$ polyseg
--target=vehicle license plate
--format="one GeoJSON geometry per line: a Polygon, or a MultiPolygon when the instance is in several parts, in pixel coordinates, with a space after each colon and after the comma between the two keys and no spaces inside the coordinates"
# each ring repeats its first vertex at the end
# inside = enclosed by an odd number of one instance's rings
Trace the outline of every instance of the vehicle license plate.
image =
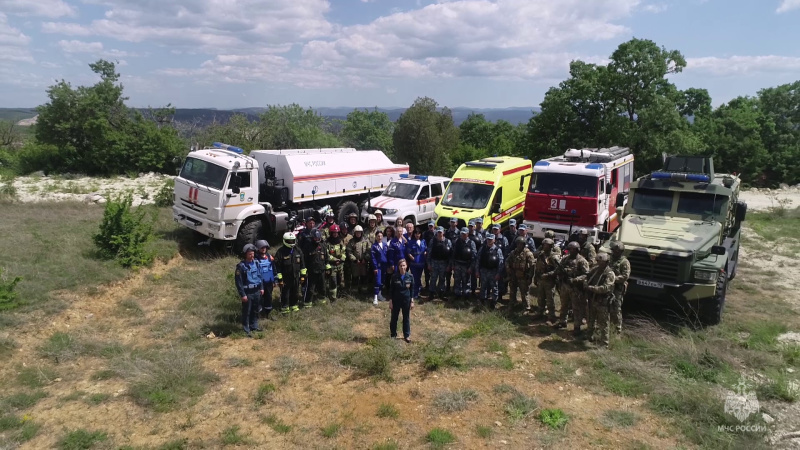
{"type": "Polygon", "coordinates": [[[638,279],[637,281],[637,285],[649,287],[654,288],[663,289],[664,285],[663,283],[656,282],[648,280],[638,279]]]}

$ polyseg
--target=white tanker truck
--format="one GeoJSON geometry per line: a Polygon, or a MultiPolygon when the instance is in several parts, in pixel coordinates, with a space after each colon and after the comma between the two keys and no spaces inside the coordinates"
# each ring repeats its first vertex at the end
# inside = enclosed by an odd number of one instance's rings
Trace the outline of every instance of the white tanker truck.
{"type": "Polygon", "coordinates": [[[312,216],[320,223],[319,210],[328,205],[332,206],[341,224],[349,213],[358,213],[370,199],[380,194],[390,183],[409,171],[408,165],[392,163],[381,150],[358,151],[352,148],[334,148],[279,150],[252,150],[248,157],[241,148],[214,142],[213,148],[190,151],[175,182],[173,214],[175,221],[207,238],[235,242],[235,249],[241,249],[243,245],[272,234],[281,234],[297,221],[312,216]]]}

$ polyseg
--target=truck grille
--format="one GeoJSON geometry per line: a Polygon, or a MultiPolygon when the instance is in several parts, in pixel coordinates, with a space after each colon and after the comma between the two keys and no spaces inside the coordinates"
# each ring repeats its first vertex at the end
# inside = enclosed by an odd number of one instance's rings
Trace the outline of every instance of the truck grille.
{"type": "Polygon", "coordinates": [[[648,252],[640,250],[634,250],[628,256],[631,266],[631,276],[637,278],[670,282],[676,283],[685,281],[690,263],[690,257],[684,257],[667,254],[663,254],[657,255],[652,261],[648,252]]]}
{"type": "Polygon", "coordinates": [[[566,211],[562,213],[539,212],[538,214],[541,221],[555,223],[564,223],[577,222],[581,217],[579,214],[573,215],[566,211]]]}
{"type": "Polygon", "coordinates": [[[207,214],[208,208],[193,203],[186,199],[181,198],[181,205],[186,208],[197,212],[203,214],[207,214]]]}

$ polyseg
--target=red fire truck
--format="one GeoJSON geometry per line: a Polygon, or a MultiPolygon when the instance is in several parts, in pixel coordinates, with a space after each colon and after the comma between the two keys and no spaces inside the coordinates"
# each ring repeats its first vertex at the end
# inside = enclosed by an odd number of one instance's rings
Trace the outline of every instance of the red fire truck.
{"type": "Polygon", "coordinates": [[[615,230],[619,224],[616,207],[627,203],[627,195],[633,176],[633,166],[634,158],[629,148],[615,147],[608,148],[569,149],[563,155],[542,160],[535,163],[524,210],[524,222],[535,239],[542,239],[546,229],[553,230],[558,238],[568,240],[570,234],[581,228],[588,228],[595,244],[599,243],[598,232],[615,230]]]}

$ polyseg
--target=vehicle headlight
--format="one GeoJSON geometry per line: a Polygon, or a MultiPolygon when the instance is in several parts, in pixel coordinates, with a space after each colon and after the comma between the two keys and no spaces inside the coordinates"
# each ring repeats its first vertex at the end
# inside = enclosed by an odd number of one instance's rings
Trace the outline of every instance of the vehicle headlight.
{"type": "Polygon", "coordinates": [[[717,271],[703,270],[694,270],[694,278],[699,281],[708,282],[713,282],[716,280],[718,272],[717,271]]]}
{"type": "Polygon", "coordinates": [[[211,230],[216,232],[220,230],[220,225],[216,224],[210,224],[212,223],[208,224],[208,228],[211,230]]]}
{"type": "Polygon", "coordinates": [[[398,210],[396,209],[386,209],[385,212],[386,215],[392,215],[397,214],[398,210]]]}

